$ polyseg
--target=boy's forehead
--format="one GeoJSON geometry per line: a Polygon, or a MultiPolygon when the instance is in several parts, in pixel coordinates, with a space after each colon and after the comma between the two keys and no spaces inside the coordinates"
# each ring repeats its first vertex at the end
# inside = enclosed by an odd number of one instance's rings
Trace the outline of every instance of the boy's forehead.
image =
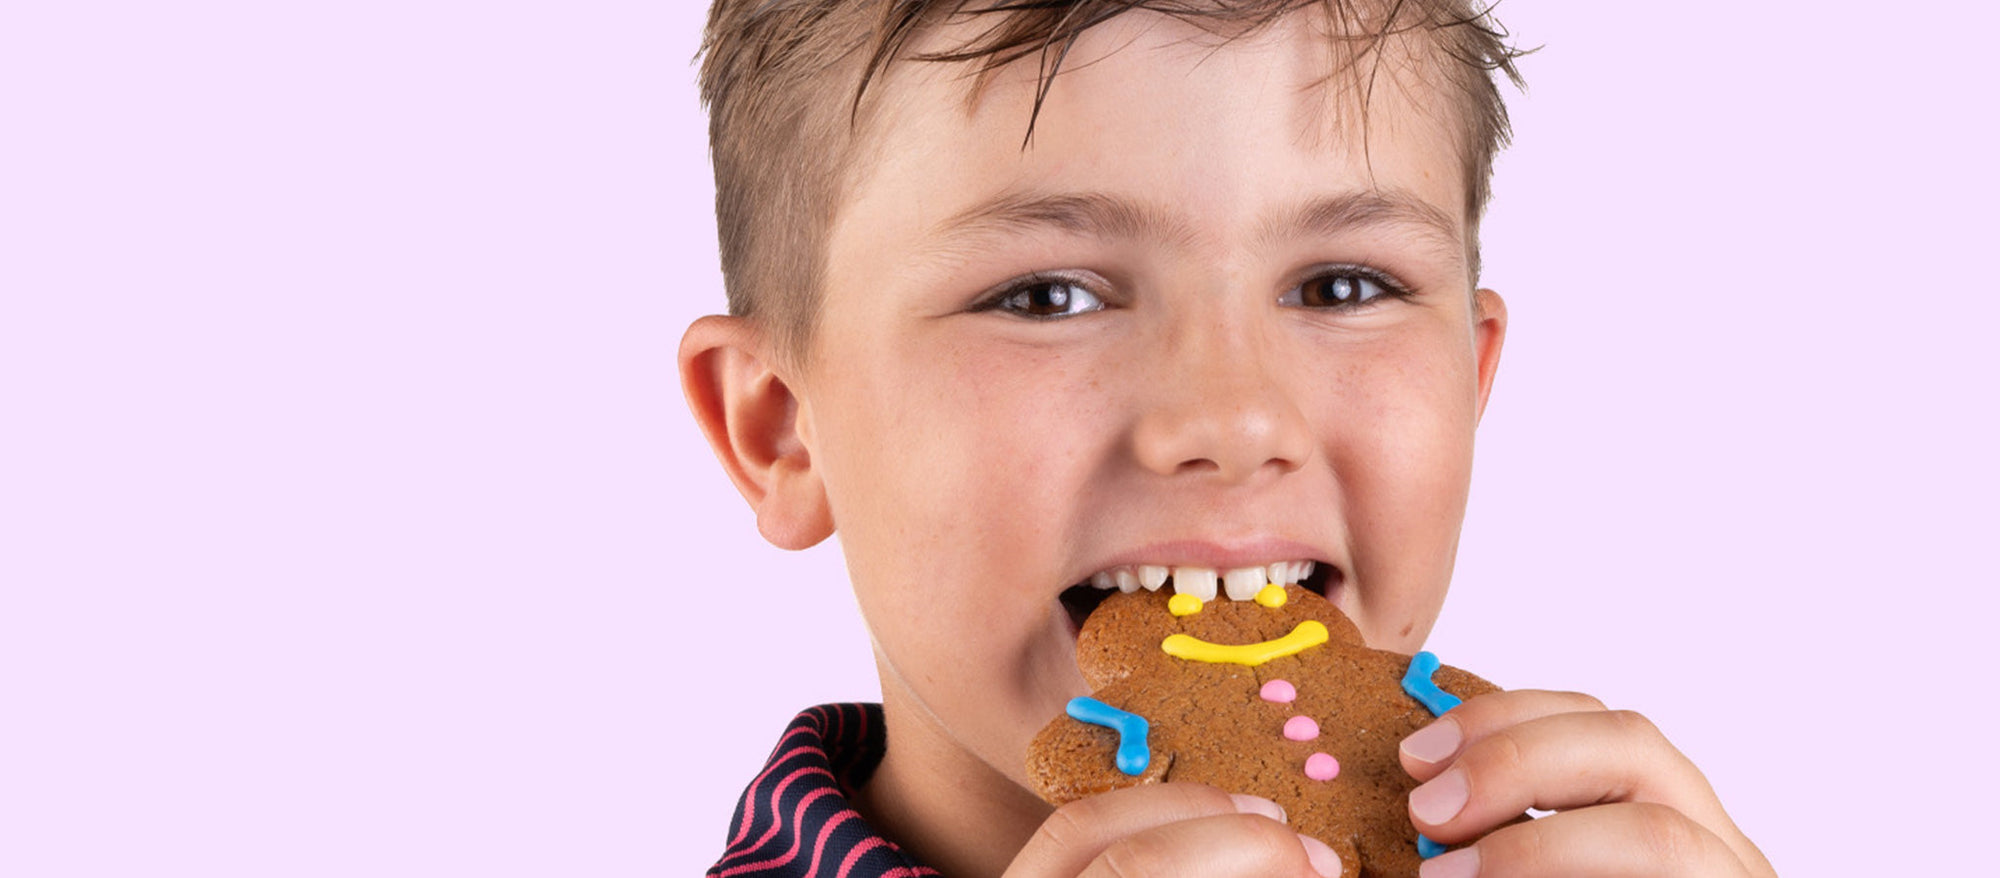
{"type": "MultiPolygon", "coordinates": [[[[1366,215],[1428,239],[1449,258],[1466,259],[1460,126],[1417,38],[1393,38],[1378,48],[1382,59],[1349,69],[1314,14],[1299,12],[1254,33],[1226,37],[1157,13],[1134,11],[1084,32],[1036,108],[1041,81],[1039,53],[983,74],[973,64],[916,62],[895,64],[875,87],[833,244],[836,261],[851,220],[899,225],[898,238],[951,246],[948,233],[974,219],[1037,218],[1056,226],[1198,243],[1213,230],[1235,227],[1245,239],[1270,239],[1288,224],[1366,215]]],[[[976,20],[922,34],[915,52],[951,49],[976,34],[976,20]]]]}

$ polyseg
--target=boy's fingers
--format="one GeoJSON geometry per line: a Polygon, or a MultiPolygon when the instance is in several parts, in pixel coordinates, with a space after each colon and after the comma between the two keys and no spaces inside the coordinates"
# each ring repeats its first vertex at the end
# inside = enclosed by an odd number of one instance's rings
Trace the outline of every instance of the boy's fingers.
{"type": "MultiPolygon", "coordinates": [[[[1091,875],[1314,875],[1315,858],[1323,867],[1330,854],[1314,851],[1282,822],[1283,811],[1265,799],[1230,795],[1203,784],[1149,784],[1101,794],[1064,805],[1045,821],[1007,869],[1006,878],[1091,875]]],[[[1328,874],[1339,875],[1337,863],[1328,874]]]]}
{"type": "Polygon", "coordinates": [[[1399,754],[1403,768],[1419,781],[1426,781],[1438,775],[1467,746],[1511,726],[1543,717],[1567,713],[1603,711],[1606,705],[1594,697],[1581,693],[1535,690],[1510,690],[1475,697],[1454,708],[1431,724],[1404,739],[1399,754]]]}
{"type": "Polygon", "coordinates": [[[1421,873],[1425,876],[1496,878],[1561,878],[1565,876],[1722,876],[1726,878],[1770,874],[1750,871],[1724,840],[1671,807],[1647,803],[1619,803],[1570,811],[1498,830],[1471,846],[1427,861],[1421,873]]]}
{"type": "Polygon", "coordinates": [[[1238,813],[1237,803],[1219,789],[1199,784],[1147,784],[1092,796],[1063,805],[1045,820],[1013,861],[1006,875],[1076,875],[1117,839],[1158,826],[1205,817],[1238,813]]]}
{"type": "Polygon", "coordinates": [[[1419,831],[1443,843],[1465,842],[1519,815],[1526,809],[1562,810],[1612,802],[1656,803],[1673,807],[1717,833],[1736,831],[1700,772],[1644,718],[1629,711],[1600,711],[1548,715],[1504,728],[1466,744],[1448,767],[1410,793],[1410,814],[1419,831]]]}
{"type": "Polygon", "coordinates": [[[1284,825],[1257,815],[1237,814],[1204,818],[1155,828],[1113,842],[1080,873],[1087,878],[1231,878],[1339,878],[1344,873],[1339,858],[1316,841],[1309,842],[1284,825]],[[1318,845],[1322,853],[1316,857],[1308,855],[1307,843],[1318,845]]]}

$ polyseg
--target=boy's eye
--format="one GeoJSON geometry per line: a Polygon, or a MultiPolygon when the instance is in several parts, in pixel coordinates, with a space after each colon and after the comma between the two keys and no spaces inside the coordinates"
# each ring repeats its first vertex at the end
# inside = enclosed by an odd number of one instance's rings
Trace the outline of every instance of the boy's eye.
{"type": "Polygon", "coordinates": [[[1373,272],[1355,268],[1343,268],[1314,276],[1280,298],[1280,304],[1325,309],[1354,309],[1370,304],[1383,297],[1406,297],[1406,293],[1392,281],[1373,272]]]}
{"type": "Polygon", "coordinates": [[[1103,309],[1105,305],[1096,295],[1077,283],[1059,279],[1033,281],[1003,293],[982,309],[996,309],[1035,319],[1060,319],[1103,309]]]}

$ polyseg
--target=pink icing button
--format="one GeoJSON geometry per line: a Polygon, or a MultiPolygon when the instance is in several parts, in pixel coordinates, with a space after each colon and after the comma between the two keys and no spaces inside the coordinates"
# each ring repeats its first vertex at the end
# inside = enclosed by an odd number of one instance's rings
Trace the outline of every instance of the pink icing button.
{"type": "Polygon", "coordinates": [[[1317,738],[1321,732],[1317,722],[1308,716],[1296,715],[1288,719],[1283,728],[1284,737],[1293,741],[1309,741],[1317,738]]]}
{"type": "Polygon", "coordinates": [[[1308,757],[1305,763],[1304,772],[1308,778],[1319,781],[1328,781],[1334,779],[1339,773],[1339,764],[1331,755],[1324,753],[1315,753],[1308,757]]]}
{"type": "Polygon", "coordinates": [[[1297,693],[1293,684],[1281,679],[1274,679],[1264,683],[1260,690],[1260,697],[1267,702],[1280,703],[1291,703],[1296,699],[1297,693]]]}

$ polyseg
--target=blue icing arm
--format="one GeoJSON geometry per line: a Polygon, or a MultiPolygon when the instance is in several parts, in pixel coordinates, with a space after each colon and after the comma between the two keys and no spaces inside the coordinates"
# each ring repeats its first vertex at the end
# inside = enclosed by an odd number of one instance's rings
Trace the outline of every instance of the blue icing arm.
{"type": "Polygon", "coordinates": [[[1414,656],[1401,682],[1404,691],[1423,705],[1435,716],[1441,715],[1462,703],[1459,698],[1438,688],[1432,680],[1432,676],[1442,664],[1436,655],[1427,651],[1420,651],[1414,656]]]}
{"type": "Polygon", "coordinates": [[[1149,723],[1142,717],[1113,707],[1093,698],[1079,697],[1067,702],[1066,715],[1081,722],[1113,729],[1119,736],[1119,743],[1114,762],[1120,771],[1129,776],[1140,776],[1150,764],[1150,752],[1147,742],[1149,723]]]}
{"type": "MultiPolygon", "coordinates": [[[[1414,656],[1401,682],[1402,690],[1419,702],[1435,716],[1439,716],[1462,703],[1461,699],[1437,687],[1431,677],[1442,664],[1436,655],[1428,651],[1420,651],[1414,656]]],[[[1417,849],[1420,857],[1427,860],[1447,852],[1448,847],[1420,834],[1417,840],[1417,849]]]]}

